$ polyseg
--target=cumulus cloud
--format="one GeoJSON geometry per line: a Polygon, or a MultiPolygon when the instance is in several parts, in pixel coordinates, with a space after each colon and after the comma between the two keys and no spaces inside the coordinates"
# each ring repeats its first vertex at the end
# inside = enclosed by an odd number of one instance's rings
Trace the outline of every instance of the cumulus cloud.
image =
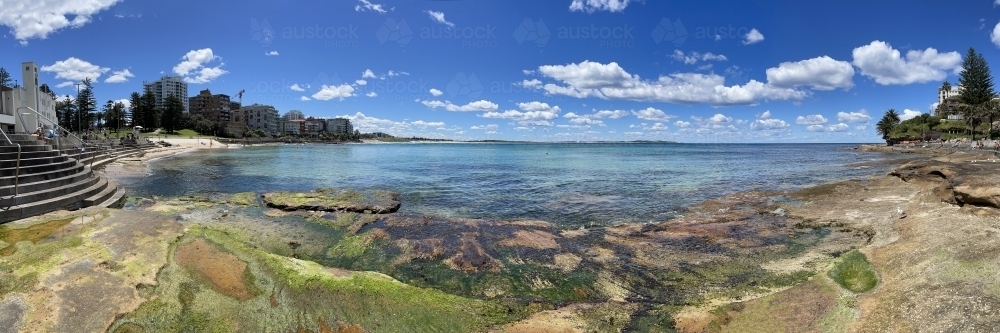
{"type": "Polygon", "coordinates": [[[691,127],[691,123],[689,122],[679,120],[677,121],[676,121],[674,125],[679,128],[689,128],[691,127]]]}
{"type": "Polygon", "coordinates": [[[199,84],[209,82],[228,72],[220,68],[223,64],[213,67],[209,67],[208,64],[221,58],[213,54],[212,48],[206,48],[187,52],[182,58],[182,62],[177,65],[173,68],[174,73],[182,77],[185,82],[192,84],[199,84]]]}
{"type": "Polygon", "coordinates": [[[954,72],[960,68],[962,59],[958,52],[939,53],[935,48],[928,48],[924,50],[911,50],[906,53],[906,58],[902,57],[900,51],[893,48],[887,43],[876,40],[867,45],[855,48],[852,53],[854,59],[852,63],[860,69],[862,75],[872,78],[877,83],[883,85],[901,85],[945,80],[948,72],[954,72]]]}
{"type": "Polygon", "coordinates": [[[120,83],[127,82],[129,78],[135,76],[127,69],[120,71],[113,71],[111,76],[104,80],[105,83],[120,83]]]}
{"type": "Polygon", "coordinates": [[[815,115],[799,116],[796,119],[796,124],[803,125],[819,125],[826,124],[829,120],[823,116],[819,114],[815,115]]]}
{"type": "Polygon", "coordinates": [[[766,69],[767,81],[777,87],[788,88],[793,88],[801,86],[807,86],[817,90],[833,90],[838,88],[849,89],[853,87],[853,77],[855,73],[853,66],[845,61],[838,61],[826,56],[795,62],[784,62],[775,68],[766,69]]]}
{"type": "Polygon", "coordinates": [[[305,96],[301,96],[300,99],[302,101],[307,101],[312,100],[309,97],[305,96]]]}
{"type": "Polygon", "coordinates": [[[442,122],[426,122],[421,120],[417,120],[417,121],[410,122],[411,125],[422,128],[433,127],[437,128],[438,127],[444,127],[446,123],[442,122]]]}
{"type": "Polygon", "coordinates": [[[377,93],[373,91],[368,93],[365,95],[368,97],[376,97],[377,95],[377,93]]]}
{"type": "Polygon", "coordinates": [[[417,101],[432,109],[443,108],[447,111],[460,112],[495,111],[499,109],[499,105],[486,100],[483,100],[471,102],[465,105],[457,105],[447,101],[442,102],[437,100],[427,101],[417,101]]]}
{"type": "Polygon", "coordinates": [[[340,85],[322,85],[319,91],[313,94],[311,98],[318,100],[325,100],[338,99],[343,100],[349,97],[357,96],[354,94],[355,88],[347,84],[342,84],[340,85]]]}
{"type": "Polygon", "coordinates": [[[280,54],[276,51],[269,51],[271,52],[266,52],[265,55],[268,56],[277,56],[280,54]]]}
{"type": "Polygon", "coordinates": [[[828,127],[828,131],[835,132],[843,132],[848,130],[849,126],[847,124],[841,123],[837,123],[839,124],[832,125],[828,127]]]}
{"type": "Polygon", "coordinates": [[[668,121],[676,116],[668,115],[661,110],[650,107],[645,109],[637,111],[633,111],[632,114],[638,118],[643,120],[656,121],[668,121]]]}
{"type": "Polygon", "coordinates": [[[367,81],[362,79],[359,79],[355,81],[356,86],[357,85],[362,86],[367,84],[367,81]]]}
{"type": "Polygon", "coordinates": [[[130,108],[131,107],[131,103],[130,99],[117,99],[119,100],[114,100],[114,102],[115,104],[120,103],[126,107],[126,108],[130,108]]]}
{"type": "Polygon", "coordinates": [[[110,68],[102,67],[95,65],[83,60],[74,57],[70,57],[65,60],[58,61],[51,65],[41,67],[40,70],[44,72],[54,72],[57,79],[63,79],[75,81],[81,81],[87,78],[95,81],[104,73],[110,70],[110,68]]]}
{"type": "Polygon", "coordinates": [[[751,130],[760,131],[766,131],[781,130],[790,127],[788,123],[783,120],[770,118],[766,118],[762,119],[758,119],[751,123],[750,126],[751,130]]]}
{"type": "Polygon", "coordinates": [[[375,74],[369,69],[366,69],[362,74],[362,78],[377,78],[375,74]]]}
{"type": "Polygon", "coordinates": [[[486,118],[501,119],[507,119],[516,121],[523,126],[552,126],[551,122],[548,121],[559,117],[560,108],[557,106],[551,106],[546,103],[536,102],[518,103],[519,110],[507,110],[503,112],[494,111],[485,113],[479,116],[486,118]]]}
{"type": "Polygon", "coordinates": [[[533,80],[523,80],[519,85],[526,88],[531,89],[538,89],[542,88],[542,83],[540,80],[536,79],[531,79],[533,80]]]}
{"type": "Polygon", "coordinates": [[[75,84],[75,82],[71,81],[65,81],[54,86],[57,88],[62,88],[71,86],[75,84]]]}
{"type": "Polygon", "coordinates": [[[115,5],[121,0],[48,0],[44,1],[32,0],[5,0],[0,11],[0,25],[9,27],[13,33],[14,37],[25,44],[28,39],[38,38],[45,39],[49,34],[64,28],[79,28],[92,21],[92,16],[115,5]]]}
{"type": "Polygon", "coordinates": [[[486,125],[478,125],[470,127],[470,129],[475,130],[498,130],[499,128],[500,127],[496,124],[490,124],[486,125]]]}
{"type": "Polygon", "coordinates": [[[994,28],[990,35],[991,40],[995,46],[1000,47],[1000,23],[998,23],[994,28]]]}
{"type": "Polygon", "coordinates": [[[656,80],[642,80],[639,76],[628,73],[615,62],[605,64],[587,61],[577,64],[539,66],[539,74],[558,81],[563,85],[549,83],[542,86],[546,93],[552,95],[564,95],[579,98],[597,97],[602,99],[681,103],[685,104],[704,103],[712,105],[748,105],[757,103],[762,100],[801,100],[808,96],[809,92],[788,88],[782,88],[752,80],[743,85],[725,86],[725,77],[715,74],[687,73],[677,73],[661,76],[656,80]]]}
{"type": "Polygon", "coordinates": [[[585,11],[589,13],[592,13],[596,11],[621,12],[626,8],[631,0],[573,0],[570,5],[569,10],[571,11],[585,11]]]}
{"type": "Polygon", "coordinates": [[[572,124],[579,125],[589,125],[606,126],[602,120],[596,119],[590,115],[578,115],[572,112],[569,112],[562,117],[569,119],[572,124]]]}
{"type": "Polygon", "coordinates": [[[300,92],[305,91],[305,88],[296,84],[294,84],[290,86],[289,89],[293,91],[297,91],[300,92]]]}
{"type": "Polygon", "coordinates": [[[426,12],[432,20],[438,23],[446,25],[450,27],[454,28],[455,25],[445,19],[445,13],[441,12],[429,10],[426,12]]]}
{"type": "Polygon", "coordinates": [[[355,10],[359,12],[366,11],[372,11],[384,14],[387,11],[384,9],[382,4],[374,4],[367,0],[359,0],[359,3],[355,6],[355,10]]]}
{"type": "Polygon", "coordinates": [[[764,36],[756,29],[754,28],[746,34],[742,43],[746,45],[749,45],[758,43],[764,40],[764,36]]]}
{"type": "Polygon", "coordinates": [[[838,112],[837,117],[838,121],[844,123],[864,123],[870,121],[871,117],[867,113],[866,109],[860,109],[862,110],[851,112],[838,112]]]}
{"type": "Polygon", "coordinates": [[[631,114],[630,112],[622,110],[601,110],[593,113],[593,117],[598,118],[618,119],[623,118],[631,114]]]}
{"type": "Polygon", "coordinates": [[[443,95],[443,92],[437,89],[431,88],[429,91],[429,92],[432,96],[437,97],[443,95]]]}
{"type": "Polygon", "coordinates": [[[686,53],[680,50],[675,50],[671,57],[673,60],[680,61],[686,64],[694,64],[700,61],[725,61],[728,59],[723,55],[716,55],[712,53],[706,53],[702,54],[694,51],[686,54],[686,53]]]}
{"type": "Polygon", "coordinates": [[[762,113],[757,116],[758,119],[769,119],[773,116],[772,115],[768,109],[767,111],[766,111],[762,113]]]}
{"type": "Polygon", "coordinates": [[[912,119],[920,116],[924,113],[923,112],[916,110],[906,109],[900,114],[899,115],[899,119],[903,121],[912,119]]]}

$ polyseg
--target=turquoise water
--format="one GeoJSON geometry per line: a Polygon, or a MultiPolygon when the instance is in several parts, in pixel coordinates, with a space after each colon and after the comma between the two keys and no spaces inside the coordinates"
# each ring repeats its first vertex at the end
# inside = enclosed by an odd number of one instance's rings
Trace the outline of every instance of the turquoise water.
{"type": "Polygon", "coordinates": [[[823,144],[641,144],[507,143],[491,144],[420,143],[400,144],[293,145],[204,150],[159,160],[150,166],[151,175],[121,180],[134,196],[169,196],[254,191],[259,193],[277,190],[309,190],[320,187],[371,189],[389,189],[400,192],[403,212],[459,217],[498,219],[538,219],[569,226],[661,221],[673,217],[686,206],[729,193],[754,189],[773,190],[790,189],[842,179],[884,175],[892,163],[886,155],[851,150],[855,145],[823,144]]]}

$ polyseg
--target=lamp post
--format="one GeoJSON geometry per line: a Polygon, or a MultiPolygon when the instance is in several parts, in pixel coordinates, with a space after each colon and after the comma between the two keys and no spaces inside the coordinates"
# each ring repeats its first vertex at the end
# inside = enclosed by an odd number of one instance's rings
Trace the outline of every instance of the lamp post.
{"type": "MultiPolygon", "coordinates": [[[[80,133],[82,124],[82,112],[80,102],[77,103],[78,125],[78,133],[80,133]]],[[[77,93],[78,93],[76,97],[79,102],[80,97],[79,95],[81,82],[76,84],[77,89],[77,93]]]]}

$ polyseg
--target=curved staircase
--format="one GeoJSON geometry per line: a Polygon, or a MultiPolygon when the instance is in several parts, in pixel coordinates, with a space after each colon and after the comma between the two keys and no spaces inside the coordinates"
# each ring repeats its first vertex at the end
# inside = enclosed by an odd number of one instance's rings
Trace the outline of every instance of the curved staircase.
{"type": "Polygon", "coordinates": [[[133,146],[117,148],[107,147],[88,147],[84,149],[73,148],[60,151],[29,134],[8,134],[7,136],[12,143],[21,145],[20,161],[18,163],[18,147],[2,140],[0,144],[0,223],[3,223],[59,210],[73,210],[93,206],[113,207],[120,205],[126,192],[112,181],[93,172],[91,168],[105,164],[119,157],[140,153],[145,146],[133,146]]]}

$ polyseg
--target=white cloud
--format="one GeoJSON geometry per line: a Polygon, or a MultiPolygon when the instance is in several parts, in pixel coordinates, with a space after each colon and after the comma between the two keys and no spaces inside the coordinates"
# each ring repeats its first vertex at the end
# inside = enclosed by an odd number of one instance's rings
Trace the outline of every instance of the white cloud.
{"type": "Polygon", "coordinates": [[[598,11],[621,12],[626,8],[630,1],[631,0],[573,0],[569,6],[570,11],[584,11],[591,13],[598,11]]]}
{"type": "Polygon", "coordinates": [[[441,12],[429,10],[426,12],[432,20],[438,23],[444,24],[450,27],[454,28],[455,25],[453,23],[449,22],[445,19],[445,13],[441,12]]]}
{"type": "Polygon", "coordinates": [[[708,118],[709,123],[720,124],[732,122],[732,118],[726,116],[722,114],[717,114],[713,115],[713,117],[708,118]]]}
{"type": "Polygon", "coordinates": [[[871,117],[867,113],[866,109],[862,109],[854,112],[838,112],[837,117],[838,121],[844,123],[862,123],[870,121],[871,117]]]}
{"type": "Polygon", "coordinates": [[[44,1],[32,0],[5,0],[0,6],[0,25],[9,27],[12,31],[15,39],[20,40],[23,46],[28,39],[36,38],[45,39],[49,34],[64,28],[79,28],[90,22],[93,15],[111,7],[121,0],[48,0],[44,1]]]}
{"type": "Polygon", "coordinates": [[[297,91],[300,92],[305,91],[305,88],[302,87],[297,84],[294,84],[288,88],[293,91],[297,91]]]}
{"type": "Polygon", "coordinates": [[[758,116],[759,119],[769,119],[773,116],[772,115],[769,110],[768,110],[763,113],[759,115],[758,116]]]}
{"type": "Polygon", "coordinates": [[[367,81],[362,79],[359,79],[355,81],[356,86],[357,85],[361,85],[362,86],[367,84],[367,81]]]}
{"type": "Polygon", "coordinates": [[[407,72],[402,71],[398,72],[391,70],[389,70],[387,75],[390,77],[396,76],[409,75],[409,73],[407,72]]]}
{"type": "Polygon", "coordinates": [[[998,47],[1000,47],[1000,23],[998,23],[994,28],[990,35],[990,38],[993,43],[998,47]]]}
{"type": "Polygon", "coordinates": [[[269,51],[271,52],[266,52],[265,55],[268,56],[277,56],[280,54],[276,51],[269,51]]]}
{"type": "Polygon", "coordinates": [[[924,113],[923,112],[916,110],[906,109],[900,114],[899,115],[899,119],[903,121],[912,119],[920,116],[924,113]]]}
{"type": "Polygon", "coordinates": [[[347,84],[343,84],[338,86],[332,85],[322,85],[319,91],[312,95],[312,98],[318,100],[326,100],[337,99],[344,100],[345,98],[355,96],[354,92],[355,88],[347,84]]]}
{"type": "Polygon", "coordinates": [[[543,111],[548,112],[559,113],[561,109],[557,106],[551,106],[547,103],[532,101],[533,102],[522,103],[518,103],[519,108],[524,111],[543,111]]]}
{"type": "Polygon", "coordinates": [[[702,54],[698,52],[693,51],[687,54],[680,50],[675,50],[671,57],[673,60],[680,61],[686,64],[694,64],[700,61],[725,61],[728,59],[723,55],[716,55],[712,53],[706,53],[702,54]]]}
{"type": "Polygon", "coordinates": [[[605,99],[681,103],[685,104],[702,103],[713,105],[746,105],[755,104],[762,100],[801,100],[808,96],[809,92],[786,88],[782,88],[752,80],[743,85],[725,86],[725,77],[715,74],[687,73],[676,73],[660,77],[656,80],[644,80],[627,72],[616,63],[603,64],[595,62],[585,61],[578,64],[540,66],[539,71],[542,75],[559,81],[565,85],[545,84],[544,89],[548,95],[564,95],[579,98],[595,97],[605,99]]]}
{"type": "Polygon", "coordinates": [[[72,86],[76,83],[72,81],[65,81],[54,86],[57,88],[62,88],[72,86]]]}
{"type": "Polygon", "coordinates": [[[355,128],[362,132],[382,132],[394,135],[400,135],[410,131],[410,124],[403,122],[398,122],[387,119],[382,119],[374,117],[368,116],[358,111],[355,115],[344,115],[339,117],[350,119],[355,128]]]}
{"type": "Polygon", "coordinates": [[[758,119],[752,122],[750,126],[751,130],[760,131],[766,131],[779,130],[787,128],[790,126],[788,123],[783,120],[777,119],[770,119],[767,118],[763,119],[758,119]]]}
{"type": "Polygon", "coordinates": [[[120,83],[127,82],[129,78],[135,76],[127,69],[120,71],[113,71],[111,76],[104,80],[105,83],[120,83]]]}
{"type": "Polygon", "coordinates": [[[631,114],[630,112],[622,110],[603,110],[597,111],[593,114],[593,117],[598,118],[618,119],[623,118],[631,114]]]}
{"type": "Polygon", "coordinates": [[[102,67],[95,65],[83,60],[74,57],[70,57],[65,60],[55,62],[54,65],[44,66],[39,69],[44,72],[54,72],[57,79],[63,79],[75,81],[81,81],[87,78],[95,81],[104,73],[110,70],[110,68],[102,67]]]}
{"type": "Polygon", "coordinates": [[[499,128],[500,127],[496,124],[490,124],[486,125],[478,125],[470,127],[470,129],[475,130],[498,130],[499,128]]]}
{"type": "Polygon", "coordinates": [[[359,0],[359,4],[355,6],[355,10],[360,12],[368,10],[373,11],[384,14],[387,11],[384,9],[382,4],[374,4],[367,0],[359,0]]]}
{"type": "Polygon", "coordinates": [[[300,99],[302,101],[307,101],[312,100],[309,97],[305,96],[301,96],[300,99]]]}
{"type": "Polygon", "coordinates": [[[822,125],[809,125],[811,126],[807,126],[806,129],[807,131],[816,132],[824,131],[826,130],[826,126],[822,125]]]}
{"type": "Polygon", "coordinates": [[[214,54],[211,48],[205,48],[203,49],[188,51],[182,58],[182,62],[177,65],[173,68],[173,72],[178,75],[184,77],[183,80],[188,83],[197,84],[209,82],[222,75],[228,72],[220,68],[224,64],[214,67],[208,67],[207,64],[220,58],[214,54]],[[189,76],[189,74],[198,74],[195,76],[189,76]]]}
{"type": "Polygon", "coordinates": [[[815,115],[799,116],[796,119],[796,124],[803,125],[819,125],[826,124],[829,120],[823,116],[819,114],[815,115]]]}
{"type": "Polygon", "coordinates": [[[432,96],[437,97],[443,95],[443,92],[437,89],[431,88],[429,91],[432,96]]]}
{"type": "Polygon", "coordinates": [[[533,80],[524,80],[519,84],[522,86],[526,88],[533,89],[538,89],[542,88],[542,82],[536,79],[531,79],[533,80]]]}
{"type": "Polygon", "coordinates": [[[431,101],[418,101],[432,109],[443,108],[448,111],[457,112],[495,111],[499,109],[499,105],[485,100],[471,102],[465,105],[458,105],[454,104],[449,101],[445,101],[443,102],[435,100],[431,101]]]}
{"type": "Polygon", "coordinates": [[[760,42],[764,40],[764,37],[757,29],[753,28],[747,34],[744,39],[743,44],[748,45],[755,44],[760,42]]]}
{"type": "Polygon", "coordinates": [[[633,115],[640,119],[654,121],[668,121],[676,116],[668,115],[661,110],[650,107],[639,111],[632,111],[633,115]]]}
{"type": "Polygon", "coordinates": [[[691,127],[691,123],[690,122],[682,121],[679,120],[675,122],[675,126],[679,128],[687,128],[691,127]]]}
{"type": "Polygon", "coordinates": [[[446,123],[442,122],[426,122],[421,120],[417,120],[417,121],[410,122],[411,125],[422,128],[433,127],[444,127],[446,123]]]}
{"type": "Polygon", "coordinates": [[[362,77],[363,78],[377,78],[375,74],[369,69],[367,69],[363,72],[362,77]]]}
{"type": "Polygon", "coordinates": [[[131,103],[130,99],[117,99],[119,100],[114,100],[114,103],[122,103],[126,108],[130,108],[131,107],[131,103]]]}
{"type": "Polygon", "coordinates": [[[520,110],[509,110],[502,112],[498,112],[494,111],[485,113],[479,116],[486,118],[501,119],[507,119],[516,121],[523,126],[553,126],[548,120],[557,119],[560,111],[559,106],[550,106],[546,103],[536,102],[518,103],[520,110]]]}
{"type": "Polygon", "coordinates": [[[842,123],[837,123],[839,124],[832,125],[828,127],[828,131],[833,132],[843,132],[848,130],[849,128],[850,127],[846,124],[842,123]]]}
{"type": "Polygon", "coordinates": [[[911,50],[907,52],[905,59],[901,57],[900,51],[894,49],[887,43],[877,40],[867,45],[853,49],[853,64],[860,69],[861,74],[874,79],[876,83],[883,85],[901,85],[945,80],[948,71],[957,71],[960,67],[962,59],[958,52],[939,53],[935,48],[929,48],[922,50],[911,50]]]}
{"type": "Polygon", "coordinates": [[[595,118],[591,115],[578,115],[572,112],[570,112],[562,116],[565,118],[570,119],[571,124],[582,125],[590,125],[605,126],[603,121],[595,118]]]}
{"type": "Polygon", "coordinates": [[[791,88],[806,86],[819,90],[833,90],[838,88],[849,89],[853,87],[853,77],[855,73],[853,66],[845,61],[838,61],[826,56],[795,62],[783,62],[776,68],[770,68],[766,70],[768,82],[776,87],[791,88]]]}
{"type": "Polygon", "coordinates": [[[375,92],[370,92],[365,95],[368,97],[376,97],[377,95],[377,93],[375,92]]]}

